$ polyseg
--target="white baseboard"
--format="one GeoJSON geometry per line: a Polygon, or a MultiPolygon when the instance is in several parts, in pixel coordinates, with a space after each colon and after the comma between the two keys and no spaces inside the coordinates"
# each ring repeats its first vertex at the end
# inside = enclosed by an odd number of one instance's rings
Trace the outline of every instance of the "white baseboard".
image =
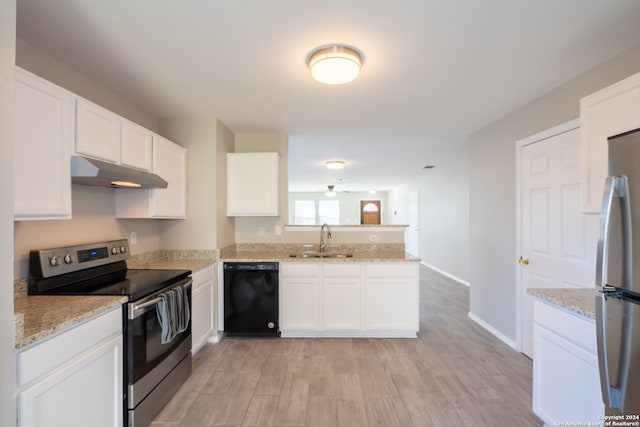
{"type": "Polygon", "coordinates": [[[517,343],[506,336],[471,312],[469,312],[468,317],[489,332],[497,338],[513,349],[519,351],[517,343]]]}
{"type": "Polygon", "coordinates": [[[470,284],[467,282],[442,270],[431,265],[426,263],[423,260],[422,264],[431,269],[439,273],[440,274],[445,276],[465,286],[470,287],[470,284]]]}

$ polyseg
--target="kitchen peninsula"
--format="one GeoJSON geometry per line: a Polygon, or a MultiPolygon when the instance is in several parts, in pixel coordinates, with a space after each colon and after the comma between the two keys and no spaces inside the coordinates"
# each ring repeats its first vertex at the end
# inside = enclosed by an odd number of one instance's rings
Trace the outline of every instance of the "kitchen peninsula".
{"type": "MultiPolygon", "coordinates": [[[[318,252],[318,244],[238,244],[221,250],[220,262],[280,262],[279,296],[281,337],[394,337],[415,338],[419,329],[419,259],[405,252],[403,244],[338,244],[329,246],[325,252],[318,252]]],[[[219,266],[219,283],[223,283],[222,270],[219,266]]],[[[221,315],[218,326],[223,327],[221,315]]],[[[219,293],[219,301],[223,300],[219,293]]]]}

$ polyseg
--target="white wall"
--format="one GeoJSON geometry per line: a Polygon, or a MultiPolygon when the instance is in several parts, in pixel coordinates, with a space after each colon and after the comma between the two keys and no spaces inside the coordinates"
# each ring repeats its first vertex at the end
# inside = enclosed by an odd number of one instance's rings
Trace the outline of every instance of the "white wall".
{"type": "Polygon", "coordinates": [[[217,195],[219,188],[219,163],[218,156],[227,154],[219,151],[218,143],[219,127],[225,126],[215,118],[207,119],[163,119],[160,123],[161,130],[166,137],[187,149],[187,218],[183,220],[163,220],[160,224],[160,244],[162,248],[171,249],[216,249],[218,244],[217,218],[220,213],[217,195]]]}
{"type": "Polygon", "coordinates": [[[0,153],[0,226],[0,380],[0,426],[15,425],[14,400],[14,369],[13,348],[14,338],[13,315],[13,270],[12,266],[13,252],[13,188],[14,184],[13,171],[14,119],[14,79],[16,16],[16,0],[2,0],[0,4],[0,153]]]}
{"type": "Polygon", "coordinates": [[[434,159],[435,168],[424,170],[419,178],[405,186],[395,189],[389,199],[394,200],[398,210],[396,215],[401,222],[408,223],[408,193],[413,190],[417,190],[419,195],[419,254],[423,263],[439,271],[464,284],[468,284],[469,276],[469,207],[468,200],[469,188],[468,165],[468,149],[466,144],[460,144],[437,154],[434,159]]]}
{"type": "Polygon", "coordinates": [[[518,253],[516,253],[515,148],[516,141],[579,117],[579,99],[639,71],[640,71],[640,44],[635,47],[590,70],[471,135],[469,141],[470,276],[470,313],[510,340],[516,341],[516,296],[515,279],[518,253]]]}

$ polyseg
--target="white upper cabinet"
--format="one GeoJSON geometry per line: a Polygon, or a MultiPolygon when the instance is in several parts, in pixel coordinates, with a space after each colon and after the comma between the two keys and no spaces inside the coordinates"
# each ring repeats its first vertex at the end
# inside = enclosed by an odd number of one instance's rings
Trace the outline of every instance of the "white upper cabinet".
{"type": "Polygon", "coordinates": [[[153,133],[150,131],[134,123],[127,120],[122,120],[122,127],[121,154],[121,164],[127,166],[147,171],[152,171],[152,155],[153,133]]]}
{"type": "Polygon", "coordinates": [[[608,155],[607,138],[633,129],[640,128],[640,72],[628,78],[584,98],[580,102],[581,149],[582,187],[582,210],[586,213],[596,213],[600,211],[605,180],[608,170],[608,155]]]}
{"type": "Polygon", "coordinates": [[[76,113],[76,140],[74,154],[83,155],[102,160],[114,163],[120,163],[121,149],[121,117],[112,112],[81,98],[77,98],[76,113]]]}
{"type": "Polygon", "coordinates": [[[278,153],[227,153],[227,216],[278,216],[278,153]]]}
{"type": "Polygon", "coordinates": [[[184,218],[186,215],[186,150],[182,147],[168,140],[157,135],[154,135],[153,152],[153,172],[157,174],[169,183],[167,189],[157,189],[151,190],[153,199],[153,216],[165,218],[184,218]]]}
{"type": "Polygon", "coordinates": [[[186,149],[158,135],[153,134],[153,142],[152,171],[168,182],[168,187],[164,189],[117,189],[116,194],[116,218],[172,218],[181,219],[186,217],[186,149]]]}
{"type": "Polygon", "coordinates": [[[73,97],[71,93],[20,68],[16,68],[15,75],[15,146],[14,153],[15,163],[14,220],[67,219],[71,218],[70,154],[73,140],[73,97]]]}

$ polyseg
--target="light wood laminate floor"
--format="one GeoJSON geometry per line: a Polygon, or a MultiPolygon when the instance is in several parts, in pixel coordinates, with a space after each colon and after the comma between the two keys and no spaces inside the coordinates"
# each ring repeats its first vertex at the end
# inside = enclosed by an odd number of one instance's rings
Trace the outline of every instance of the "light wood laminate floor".
{"type": "Polygon", "coordinates": [[[193,359],[193,374],[153,422],[152,427],[249,426],[539,426],[543,424],[531,411],[532,361],[510,348],[468,318],[468,288],[420,265],[420,331],[418,339],[223,339],[220,343],[206,346],[193,359]]]}

